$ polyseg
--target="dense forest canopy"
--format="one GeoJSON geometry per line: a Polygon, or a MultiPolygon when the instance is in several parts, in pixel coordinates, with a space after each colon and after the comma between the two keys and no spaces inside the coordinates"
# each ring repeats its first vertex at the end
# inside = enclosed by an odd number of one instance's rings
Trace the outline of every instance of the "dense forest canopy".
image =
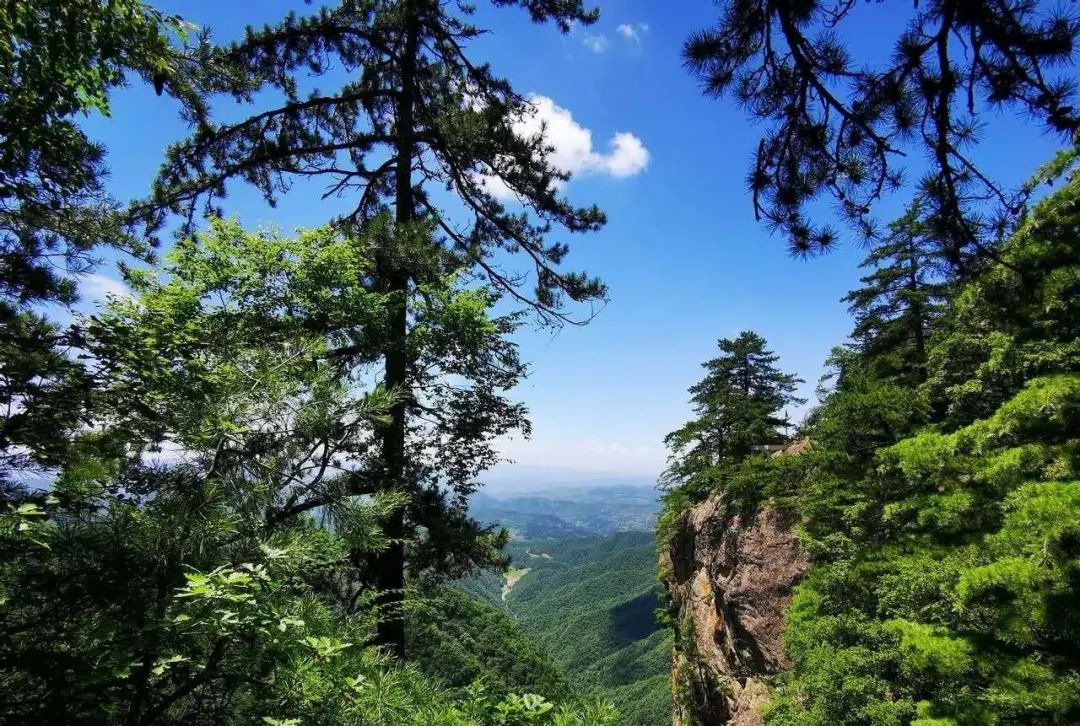
{"type": "MultiPolygon", "coordinates": [[[[1080,669],[1075,646],[1078,510],[1076,496],[1076,291],[1078,184],[1074,181],[1041,203],[999,254],[1029,277],[1000,265],[960,288],[929,347],[925,384],[859,371],[837,386],[823,404],[804,486],[794,497],[806,515],[806,546],[818,563],[792,605],[788,644],[798,664],[789,694],[772,719],[778,723],[861,723],[865,722],[974,723],[1071,722],[1080,714],[1074,688],[1080,669]],[[880,411],[891,405],[893,426],[879,431],[875,447],[857,462],[829,432],[868,430],[852,417],[870,396],[880,411]],[[843,673],[844,691],[820,683],[843,673]]],[[[855,356],[844,365],[857,370],[863,359],[855,356]]]]}

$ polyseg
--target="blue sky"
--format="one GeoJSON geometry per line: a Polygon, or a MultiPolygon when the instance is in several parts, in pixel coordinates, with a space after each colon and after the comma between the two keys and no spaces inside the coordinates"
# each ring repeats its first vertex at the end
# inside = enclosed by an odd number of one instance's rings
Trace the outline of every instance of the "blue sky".
{"type": "MultiPolygon", "coordinates": [[[[760,132],[732,102],[702,97],[697,81],[681,66],[680,49],[687,34],[714,21],[717,7],[707,0],[599,2],[603,16],[597,24],[563,36],[553,27],[535,26],[521,10],[488,8],[482,0],[477,22],[493,32],[474,43],[474,55],[488,61],[520,91],[549,99],[566,134],[566,162],[580,171],[565,189],[573,202],[600,204],[610,221],[601,233],[573,239],[569,265],[600,275],[611,287],[611,302],[588,326],[566,328],[557,334],[529,328],[518,335],[524,357],[532,364],[532,376],[516,393],[532,410],[533,440],[504,442],[503,450],[520,464],[492,475],[502,481],[541,477],[551,481],[593,478],[605,474],[636,481],[652,481],[664,463],[663,436],[689,417],[685,390],[700,377],[700,363],[713,355],[716,340],[750,328],[765,336],[787,370],[802,376],[809,397],[829,349],[844,340],[851,323],[839,298],[857,283],[863,250],[850,241],[828,257],[803,262],[789,257],[783,239],[771,238],[755,221],[743,179],[760,132]],[[608,144],[619,133],[634,142],[614,150],[608,144]]],[[[166,145],[184,136],[185,128],[171,107],[145,88],[132,87],[116,96],[111,119],[91,119],[90,132],[108,148],[112,190],[121,198],[144,196],[166,145]]],[[[1009,182],[1021,181],[1055,150],[1055,142],[1016,118],[998,114],[989,137],[974,156],[992,173],[1009,182]]],[[[251,189],[233,186],[226,208],[249,226],[272,223],[286,229],[323,224],[339,207],[318,201],[318,189],[301,185],[275,209],[269,209],[251,189]]],[[[216,40],[235,38],[246,24],[269,23],[300,2],[192,0],[156,3],[160,8],[213,28],[216,40]]],[[[886,50],[911,5],[861,3],[845,32],[857,56],[871,60],[886,50]]],[[[115,272],[106,266],[86,284],[90,294],[114,287],[115,272]]],[[[884,220],[900,209],[904,198],[901,194],[878,210],[884,220]]],[[[239,111],[222,105],[223,113],[234,117],[239,111]]]]}

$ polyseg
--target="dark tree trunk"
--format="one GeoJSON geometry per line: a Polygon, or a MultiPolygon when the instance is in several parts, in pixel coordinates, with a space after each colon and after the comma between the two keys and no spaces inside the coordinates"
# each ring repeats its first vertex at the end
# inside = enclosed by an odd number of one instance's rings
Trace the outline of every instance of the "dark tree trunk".
{"type": "Polygon", "coordinates": [[[925,324],[922,305],[918,298],[918,264],[913,251],[910,263],[909,272],[908,287],[912,294],[910,314],[912,318],[913,332],[915,351],[915,372],[918,383],[926,380],[926,337],[925,324]]]}
{"type": "MultiPolygon", "coordinates": [[[[399,251],[392,251],[384,261],[383,274],[393,298],[393,307],[390,312],[390,334],[385,356],[385,384],[403,396],[390,410],[390,422],[382,431],[383,457],[388,484],[397,489],[407,488],[405,439],[408,390],[406,349],[409,275],[399,251]]],[[[406,4],[406,11],[410,12],[401,59],[401,88],[397,103],[396,134],[396,180],[395,203],[398,234],[402,233],[414,219],[415,209],[411,169],[416,150],[413,127],[419,24],[415,3],[406,4]]],[[[380,617],[378,622],[377,637],[380,644],[398,657],[404,656],[405,630],[403,612],[405,589],[405,513],[399,510],[384,525],[386,534],[393,543],[376,558],[375,569],[380,617]]]]}

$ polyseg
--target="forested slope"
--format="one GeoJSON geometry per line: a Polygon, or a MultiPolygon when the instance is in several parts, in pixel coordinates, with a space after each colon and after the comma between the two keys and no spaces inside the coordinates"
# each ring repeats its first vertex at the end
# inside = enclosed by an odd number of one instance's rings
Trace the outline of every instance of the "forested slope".
{"type": "Polygon", "coordinates": [[[491,692],[498,694],[535,693],[554,701],[570,701],[576,696],[576,691],[558,665],[530,639],[523,634],[518,624],[505,611],[485,604],[461,591],[448,588],[433,592],[415,603],[407,621],[408,630],[407,655],[427,675],[450,688],[462,688],[481,681],[491,692]]]}
{"type": "Polygon", "coordinates": [[[618,704],[622,723],[648,725],[669,721],[670,635],[656,623],[654,611],[659,605],[654,536],[651,532],[619,532],[606,537],[596,536],[514,541],[508,548],[516,567],[529,569],[502,600],[503,579],[491,575],[461,583],[462,588],[512,616],[524,633],[559,664],[582,694],[600,696],[618,704]]]}
{"type": "Polygon", "coordinates": [[[1080,182],[1078,178],[1039,204],[984,274],[958,286],[932,337],[925,365],[925,382],[916,384],[859,376],[855,365],[822,410],[815,432],[818,454],[795,500],[805,516],[806,547],[815,564],[792,606],[788,643],[797,666],[789,690],[772,717],[778,723],[916,719],[923,724],[1075,722],[1080,718],[1080,550],[1080,227],[1080,182]]]}
{"type": "MultiPolygon", "coordinates": [[[[798,455],[733,457],[703,465],[691,460],[667,495],[661,535],[677,536],[681,512],[707,496],[723,503],[710,525],[719,534],[768,507],[799,519],[801,548],[810,561],[810,572],[796,590],[784,637],[794,668],[777,679],[767,717],[772,724],[916,724],[920,725],[1074,723],[1080,720],[1080,451],[1080,179],[1074,179],[1041,202],[976,275],[931,289],[914,276],[902,276],[905,286],[876,285],[885,277],[871,273],[866,294],[852,297],[859,326],[853,345],[834,354],[834,375],[802,433],[809,438],[798,455]]],[[[937,253],[933,242],[910,216],[893,229],[915,241],[876,257],[875,270],[889,264],[913,265],[913,245],[924,263],[937,253]]]]}

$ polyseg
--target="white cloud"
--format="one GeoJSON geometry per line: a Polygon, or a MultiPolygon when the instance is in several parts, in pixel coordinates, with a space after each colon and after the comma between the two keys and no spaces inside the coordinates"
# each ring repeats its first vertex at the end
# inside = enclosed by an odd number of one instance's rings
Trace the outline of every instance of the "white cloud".
{"type": "Polygon", "coordinates": [[[586,34],[582,37],[582,41],[589,50],[595,53],[603,53],[610,45],[610,40],[603,34],[586,34]]]}
{"type": "Polygon", "coordinates": [[[606,156],[602,156],[601,160],[608,173],[617,178],[623,178],[635,175],[646,168],[649,158],[649,153],[639,138],[629,132],[617,132],[611,140],[612,152],[606,156]]]}
{"type": "Polygon", "coordinates": [[[606,173],[619,178],[624,178],[644,171],[650,156],[639,138],[628,132],[617,132],[609,142],[610,152],[604,153],[594,150],[591,131],[577,123],[569,110],[559,106],[550,98],[534,94],[530,99],[535,111],[518,122],[515,130],[522,136],[533,136],[543,133],[545,140],[554,148],[549,160],[558,168],[572,174],[595,173],[606,173]]]}
{"type": "Polygon", "coordinates": [[[637,23],[621,24],[616,28],[616,32],[624,38],[640,45],[643,36],[649,29],[649,24],[642,22],[637,23]]]}
{"type": "MultiPolygon", "coordinates": [[[[592,132],[575,121],[570,111],[560,106],[550,98],[534,94],[530,98],[532,110],[515,123],[515,132],[522,137],[531,138],[542,134],[547,144],[553,148],[547,159],[556,169],[575,175],[602,174],[621,179],[636,175],[644,171],[648,164],[650,156],[642,141],[631,132],[617,131],[608,142],[609,150],[605,152],[597,150],[593,145],[592,132]]],[[[514,199],[514,193],[496,177],[481,177],[480,181],[488,192],[501,199],[514,199]]]]}
{"type": "Polygon", "coordinates": [[[485,175],[478,175],[476,178],[483,190],[497,199],[507,201],[517,199],[516,193],[500,178],[495,176],[485,175]]]}
{"type": "Polygon", "coordinates": [[[99,273],[92,273],[80,277],[80,292],[86,301],[103,302],[112,297],[130,297],[132,293],[131,289],[123,282],[99,273]]]}
{"type": "Polygon", "coordinates": [[[532,137],[543,133],[544,140],[553,148],[549,161],[558,169],[571,174],[607,174],[621,178],[643,172],[649,161],[649,153],[640,139],[628,132],[621,131],[612,136],[609,145],[612,149],[606,153],[600,152],[593,148],[593,133],[573,119],[572,113],[547,96],[534,95],[529,98],[534,112],[517,122],[514,129],[519,135],[532,137]]]}

